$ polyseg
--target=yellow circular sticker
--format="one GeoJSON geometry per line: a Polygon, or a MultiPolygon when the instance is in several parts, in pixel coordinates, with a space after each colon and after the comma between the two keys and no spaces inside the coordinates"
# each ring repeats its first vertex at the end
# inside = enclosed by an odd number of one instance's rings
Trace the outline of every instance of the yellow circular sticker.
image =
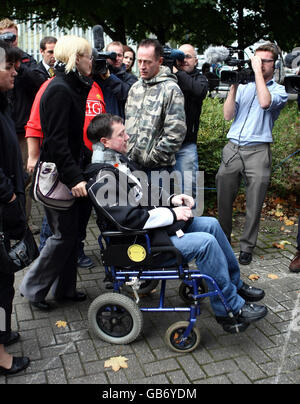
{"type": "Polygon", "coordinates": [[[146,251],[144,247],[140,245],[134,244],[135,245],[131,245],[128,249],[127,252],[130,259],[135,262],[139,262],[143,261],[146,257],[146,251]]]}

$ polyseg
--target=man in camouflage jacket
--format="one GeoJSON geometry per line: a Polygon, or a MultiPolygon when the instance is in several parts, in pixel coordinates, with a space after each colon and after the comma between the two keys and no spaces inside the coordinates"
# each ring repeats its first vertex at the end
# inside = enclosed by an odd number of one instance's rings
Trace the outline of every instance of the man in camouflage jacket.
{"type": "Polygon", "coordinates": [[[141,79],[130,88],[125,110],[126,122],[126,131],[130,137],[128,147],[128,156],[134,161],[143,167],[149,170],[156,170],[165,168],[170,171],[175,164],[175,154],[180,148],[185,137],[186,131],[184,104],[184,97],[178,85],[176,76],[172,73],[168,67],[162,66],[163,58],[163,48],[157,40],[147,39],[141,42],[138,48],[137,56],[141,79]]]}

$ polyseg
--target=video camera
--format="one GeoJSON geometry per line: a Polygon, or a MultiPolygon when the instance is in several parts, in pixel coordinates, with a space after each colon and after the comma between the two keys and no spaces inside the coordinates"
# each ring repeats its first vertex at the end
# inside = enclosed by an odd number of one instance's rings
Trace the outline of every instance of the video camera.
{"type": "Polygon", "coordinates": [[[284,84],[286,92],[292,94],[300,94],[300,76],[298,75],[291,75],[289,76],[285,76],[284,80],[284,84]]]}
{"type": "Polygon", "coordinates": [[[13,43],[16,39],[16,35],[10,32],[5,32],[7,33],[0,34],[0,40],[2,40],[6,42],[13,43]]]}
{"type": "Polygon", "coordinates": [[[218,46],[214,47],[210,46],[204,53],[205,58],[209,64],[215,64],[223,62],[228,66],[237,68],[233,70],[221,70],[221,82],[231,85],[232,84],[246,84],[255,81],[255,77],[254,72],[251,66],[251,60],[238,59],[232,55],[236,53],[244,52],[239,49],[234,47],[230,47],[218,46]]]}
{"type": "Polygon", "coordinates": [[[177,60],[183,61],[185,57],[185,53],[177,49],[173,49],[170,47],[166,45],[163,48],[164,51],[163,56],[163,65],[169,67],[171,71],[172,72],[174,65],[176,68],[176,60],[177,60]]]}
{"type": "Polygon", "coordinates": [[[96,74],[105,74],[108,68],[107,58],[108,59],[116,60],[117,56],[116,52],[103,52],[104,45],[103,28],[101,25],[97,25],[93,27],[94,46],[93,51],[94,62],[93,63],[93,73],[96,74]]]}
{"type": "MultiPolygon", "coordinates": [[[[293,75],[285,76],[284,80],[284,84],[286,92],[292,94],[299,94],[300,92],[300,75],[295,74],[291,74],[293,75]]],[[[285,57],[285,64],[287,68],[294,69],[294,71],[299,68],[300,64],[300,47],[296,47],[292,52],[287,54],[285,57]]]]}

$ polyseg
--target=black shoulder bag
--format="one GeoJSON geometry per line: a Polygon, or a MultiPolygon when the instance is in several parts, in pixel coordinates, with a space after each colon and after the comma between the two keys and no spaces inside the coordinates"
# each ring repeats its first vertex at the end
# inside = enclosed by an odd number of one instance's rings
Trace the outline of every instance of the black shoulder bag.
{"type": "Polygon", "coordinates": [[[14,273],[23,269],[29,265],[38,257],[39,253],[38,248],[30,228],[26,225],[25,233],[22,239],[14,245],[8,251],[5,244],[5,238],[3,230],[3,209],[0,204],[0,273],[10,274],[14,273]]]}

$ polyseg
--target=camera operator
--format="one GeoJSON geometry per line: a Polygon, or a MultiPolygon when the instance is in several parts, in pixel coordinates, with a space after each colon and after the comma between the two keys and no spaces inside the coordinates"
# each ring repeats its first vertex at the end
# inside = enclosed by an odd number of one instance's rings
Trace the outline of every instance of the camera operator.
{"type": "Polygon", "coordinates": [[[176,153],[175,157],[176,159],[175,170],[181,172],[182,178],[184,178],[184,172],[192,172],[192,182],[188,181],[189,184],[193,184],[191,189],[186,189],[188,184],[185,184],[184,192],[189,195],[195,197],[196,193],[196,171],[198,171],[197,136],[199,128],[199,122],[203,100],[206,96],[208,88],[208,82],[206,77],[197,69],[198,61],[196,52],[193,46],[189,44],[184,44],[178,49],[185,54],[185,58],[181,61],[177,60],[173,71],[176,75],[178,80],[178,84],[184,95],[186,120],[187,130],[185,138],[180,150],[176,153]]]}
{"type": "Polygon", "coordinates": [[[124,110],[129,91],[131,87],[137,80],[135,76],[127,72],[126,71],[126,67],[123,63],[124,52],[122,42],[112,42],[107,45],[106,50],[110,52],[114,52],[118,55],[115,60],[111,59],[107,59],[108,67],[105,74],[100,74],[99,77],[94,77],[100,86],[103,92],[106,105],[106,111],[110,113],[116,114],[124,118],[125,118],[124,110]]]}
{"type": "Polygon", "coordinates": [[[278,117],[288,98],[283,86],[276,83],[273,77],[278,53],[276,46],[268,43],[257,48],[255,54],[251,59],[252,68],[255,76],[255,81],[244,85],[235,84],[231,86],[228,96],[224,104],[224,120],[234,120],[227,135],[229,142],[223,149],[222,160],[216,179],[218,199],[218,208],[220,224],[230,241],[232,225],[232,205],[237,195],[242,177],[245,181],[246,207],[246,216],[244,228],[240,241],[240,253],[239,260],[240,264],[246,265],[251,262],[253,249],[255,248],[259,227],[260,216],[271,174],[271,154],[270,145],[272,141],[272,129],[275,121],[278,117]]]}

